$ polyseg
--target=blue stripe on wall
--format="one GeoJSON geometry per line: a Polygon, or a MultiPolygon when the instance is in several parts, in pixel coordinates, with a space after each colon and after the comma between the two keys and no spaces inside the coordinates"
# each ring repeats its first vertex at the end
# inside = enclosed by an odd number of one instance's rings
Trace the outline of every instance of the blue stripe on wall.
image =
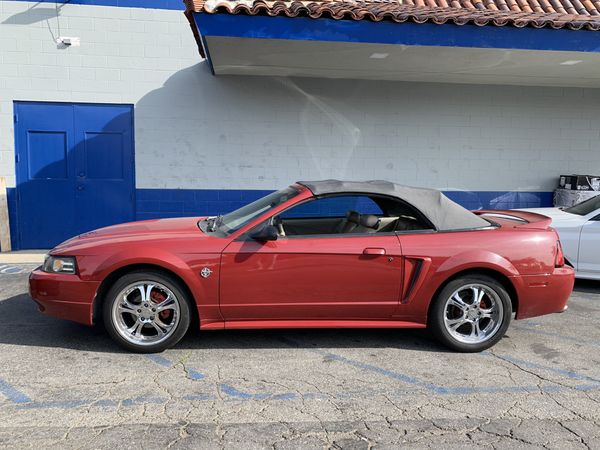
{"type": "Polygon", "coordinates": [[[182,0],[72,0],[68,1],[64,0],[39,0],[35,1],[27,0],[1,0],[4,1],[17,1],[35,3],[56,3],[60,5],[64,3],[81,5],[104,6],[123,7],[156,9],[173,10],[179,10],[183,11],[185,8],[182,0]]]}
{"type": "MultiPolygon", "coordinates": [[[[160,218],[214,215],[226,213],[243,206],[268,194],[272,190],[208,190],[200,189],[196,190],[186,189],[136,189],[136,220],[142,220],[160,218]]],[[[468,209],[505,209],[535,207],[547,207],[552,206],[553,198],[553,192],[468,191],[450,191],[444,193],[450,198],[468,209]]],[[[8,196],[9,216],[11,228],[11,241],[15,250],[20,248],[17,233],[18,227],[16,209],[16,188],[8,188],[7,192],[8,196]]]]}
{"type": "MultiPolygon", "coordinates": [[[[214,215],[229,212],[266,195],[273,191],[265,190],[192,190],[170,189],[136,189],[136,214],[138,220],[165,217],[173,217],[214,215]]],[[[454,201],[469,209],[506,209],[532,207],[545,207],[552,206],[553,198],[553,192],[519,192],[497,191],[449,191],[444,193],[454,201]]]]}
{"type": "Polygon", "coordinates": [[[241,207],[268,194],[272,190],[195,190],[173,189],[136,189],[136,213],[138,220],[160,217],[173,217],[196,216],[223,214],[241,207]]]}
{"type": "Polygon", "coordinates": [[[594,31],[527,27],[519,28],[512,26],[479,26],[468,24],[460,26],[452,24],[439,25],[432,23],[419,24],[410,22],[400,24],[390,21],[374,22],[367,20],[340,20],[321,18],[317,20],[306,17],[258,16],[195,13],[194,18],[201,35],[205,37],[215,36],[249,38],[369,43],[427,46],[540,50],[589,52],[600,52],[598,33],[594,31]]]}

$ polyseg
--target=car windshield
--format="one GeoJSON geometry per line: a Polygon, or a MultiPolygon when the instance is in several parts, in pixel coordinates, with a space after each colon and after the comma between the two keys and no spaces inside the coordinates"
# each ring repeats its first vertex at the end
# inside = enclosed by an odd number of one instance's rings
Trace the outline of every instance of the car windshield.
{"type": "Polygon", "coordinates": [[[206,227],[201,226],[202,230],[228,235],[240,229],[257,217],[298,195],[299,191],[293,187],[290,187],[274,192],[247,205],[222,216],[215,217],[202,222],[208,222],[206,227]]]}
{"type": "Polygon", "coordinates": [[[564,210],[566,212],[583,216],[587,215],[591,213],[596,210],[600,209],[600,195],[594,197],[564,210]]]}

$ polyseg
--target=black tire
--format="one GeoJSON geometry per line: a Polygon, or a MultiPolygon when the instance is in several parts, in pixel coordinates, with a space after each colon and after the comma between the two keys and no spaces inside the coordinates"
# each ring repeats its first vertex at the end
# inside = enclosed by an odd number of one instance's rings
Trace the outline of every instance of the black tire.
{"type": "Polygon", "coordinates": [[[473,274],[464,276],[451,281],[442,289],[432,303],[429,311],[428,326],[433,335],[444,345],[456,351],[465,353],[480,352],[495,345],[504,335],[510,323],[512,315],[512,309],[511,298],[503,285],[493,278],[485,275],[481,275],[473,274]],[[445,321],[446,313],[446,303],[452,295],[462,287],[466,289],[470,285],[481,285],[492,291],[497,295],[497,299],[491,299],[487,301],[495,301],[499,300],[502,306],[502,313],[498,312],[497,318],[501,319],[500,326],[494,331],[495,327],[491,327],[490,334],[483,342],[464,342],[454,337],[447,328],[445,321]]]}
{"type": "Polygon", "coordinates": [[[144,270],[142,271],[134,271],[119,278],[109,289],[104,300],[102,313],[104,325],[108,333],[115,342],[126,350],[138,353],[158,353],[177,344],[186,333],[190,325],[191,315],[191,302],[181,285],[179,281],[168,275],[158,271],[144,270]],[[162,285],[172,292],[179,307],[178,322],[169,333],[171,334],[160,342],[140,344],[127,340],[118,330],[118,324],[114,321],[113,308],[116,302],[120,300],[119,295],[125,289],[135,283],[144,281],[155,282],[162,285]]]}

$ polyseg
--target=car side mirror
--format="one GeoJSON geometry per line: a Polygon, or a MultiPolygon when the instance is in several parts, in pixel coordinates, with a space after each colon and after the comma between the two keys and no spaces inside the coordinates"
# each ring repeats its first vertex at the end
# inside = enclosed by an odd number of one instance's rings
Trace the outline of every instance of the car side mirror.
{"type": "Polygon", "coordinates": [[[278,231],[276,227],[272,225],[266,225],[260,229],[250,235],[250,237],[254,240],[262,242],[278,240],[278,231]]]}

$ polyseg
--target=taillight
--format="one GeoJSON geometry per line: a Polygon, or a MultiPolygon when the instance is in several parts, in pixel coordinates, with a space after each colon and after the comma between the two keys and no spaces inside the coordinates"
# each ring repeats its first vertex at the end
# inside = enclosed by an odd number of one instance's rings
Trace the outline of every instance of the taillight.
{"type": "Polygon", "coordinates": [[[557,240],[556,252],[555,263],[555,267],[560,268],[560,267],[564,267],[565,263],[565,260],[564,255],[560,241],[561,240],[557,240]]]}

